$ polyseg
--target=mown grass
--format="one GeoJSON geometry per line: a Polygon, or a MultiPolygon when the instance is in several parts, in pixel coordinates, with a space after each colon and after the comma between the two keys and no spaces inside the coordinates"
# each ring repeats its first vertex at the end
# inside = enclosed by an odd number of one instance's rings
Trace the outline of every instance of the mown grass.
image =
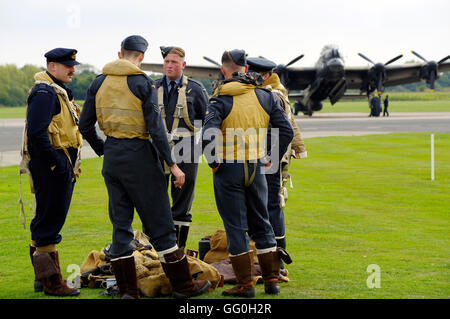
{"type": "MultiPolygon", "coordinates": [[[[429,135],[424,133],[362,136],[358,137],[330,137],[305,139],[309,158],[294,161],[291,170],[294,188],[289,191],[289,198],[285,212],[288,249],[295,263],[288,265],[290,282],[281,285],[282,291],[278,298],[450,298],[450,244],[449,239],[450,223],[450,134],[436,134],[436,181],[430,181],[429,135]],[[366,282],[369,275],[366,271],[369,264],[377,264],[381,270],[381,288],[368,289],[366,282]]],[[[107,193],[100,173],[102,158],[83,160],[83,175],[77,182],[68,218],[62,232],[63,240],[58,247],[63,271],[70,264],[80,264],[92,249],[98,250],[111,241],[111,226],[107,212],[107,193]]],[[[47,298],[44,294],[32,292],[33,273],[28,254],[30,231],[23,229],[18,220],[18,167],[0,167],[0,285],[0,298],[47,298]]],[[[200,167],[193,209],[194,218],[187,247],[197,249],[199,239],[223,227],[215,206],[210,169],[203,162],[200,167]]],[[[31,207],[31,198],[26,180],[23,185],[29,227],[31,207]]],[[[96,298],[101,289],[83,289],[79,298],[96,298]]],[[[201,298],[222,298],[220,289],[201,298]]],[[[256,298],[274,298],[264,295],[262,287],[258,285],[256,298]]],[[[137,217],[133,226],[140,230],[141,225],[137,217]]]]}
{"type": "MultiPolygon", "coordinates": [[[[0,118],[6,118],[4,119],[11,118],[25,118],[26,114],[26,106],[10,107],[8,107],[0,105],[0,118]]],[[[84,103],[84,100],[76,100],[77,103],[81,108],[84,103]]]]}
{"type": "MultiPolygon", "coordinates": [[[[388,113],[407,112],[450,112],[450,99],[447,100],[414,100],[410,101],[406,100],[391,100],[388,107],[388,113]]],[[[323,103],[323,108],[319,113],[343,113],[350,112],[365,113],[369,114],[370,110],[367,100],[359,101],[350,101],[342,100],[333,105],[329,101],[323,103]]]]}
{"type": "MultiPolygon", "coordinates": [[[[389,112],[450,112],[450,92],[388,92],[390,97],[389,112]]],[[[342,99],[333,106],[327,99],[323,103],[323,108],[320,112],[330,113],[331,112],[352,112],[369,113],[369,107],[367,99],[342,99]]],[[[8,107],[0,106],[0,118],[25,118],[26,109],[25,106],[21,107],[8,107]]],[[[81,106],[85,103],[81,100],[76,102],[81,106]]],[[[292,105],[295,101],[291,101],[292,105]]]]}

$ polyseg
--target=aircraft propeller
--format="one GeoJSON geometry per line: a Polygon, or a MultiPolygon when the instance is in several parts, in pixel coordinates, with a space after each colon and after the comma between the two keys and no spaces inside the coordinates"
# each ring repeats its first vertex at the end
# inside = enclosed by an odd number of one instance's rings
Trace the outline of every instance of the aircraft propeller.
{"type": "MultiPolygon", "coordinates": [[[[285,65],[281,64],[277,66],[274,70],[274,72],[275,72],[279,75],[281,83],[285,84],[286,76],[286,71],[287,67],[288,67],[295,63],[299,60],[304,57],[304,54],[302,54],[298,56],[285,65]]],[[[203,59],[219,67],[221,67],[221,64],[210,58],[205,56],[203,56],[203,59]]]]}
{"type": "Polygon", "coordinates": [[[385,77],[386,73],[385,72],[385,67],[390,64],[396,61],[402,57],[403,57],[403,54],[401,54],[392,59],[385,63],[375,63],[370,59],[361,53],[358,53],[358,55],[375,66],[372,69],[375,74],[377,90],[378,94],[382,94],[383,81],[385,77]]]}
{"type": "Polygon", "coordinates": [[[220,68],[221,66],[222,65],[212,59],[205,56],[202,57],[202,58],[211,63],[214,64],[220,68]]]}
{"type": "Polygon", "coordinates": [[[413,50],[410,52],[425,62],[426,64],[422,67],[421,72],[421,77],[426,80],[430,85],[430,90],[434,92],[434,85],[435,81],[437,78],[438,68],[440,64],[441,64],[450,58],[450,55],[444,58],[437,62],[433,61],[429,61],[424,58],[419,54],[413,50]]]}
{"type": "Polygon", "coordinates": [[[274,72],[278,74],[279,77],[282,84],[286,86],[287,76],[287,68],[295,63],[304,57],[304,54],[302,54],[298,56],[285,65],[283,64],[279,64],[274,70],[274,72]]]}
{"type": "Polygon", "coordinates": [[[302,54],[298,56],[285,65],[285,67],[288,67],[304,57],[304,54],[302,54]]]}

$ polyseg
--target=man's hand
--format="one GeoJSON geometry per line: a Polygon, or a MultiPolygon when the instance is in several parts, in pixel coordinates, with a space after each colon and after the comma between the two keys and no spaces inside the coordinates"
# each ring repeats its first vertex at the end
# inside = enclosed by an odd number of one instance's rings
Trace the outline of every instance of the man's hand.
{"type": "Polygon", "coordinates": [[[217,167],[213,168],[212,167],[212,172],[215,173],[217,172],[221,165],[221,163],[219,163],[217,167]]]}
{"type": "Polygon", "coordinates": [[[171,174],[175,177],[174,185],[178,188],[181,188],[185,182],[185,175],[179,167],[175,164],[170,167],[171,174]]]}

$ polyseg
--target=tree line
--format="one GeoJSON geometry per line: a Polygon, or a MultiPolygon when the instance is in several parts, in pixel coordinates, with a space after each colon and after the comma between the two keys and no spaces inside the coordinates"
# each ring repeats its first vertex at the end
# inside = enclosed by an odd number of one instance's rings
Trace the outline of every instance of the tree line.
{"type": "MultiPolygon", "coordinates": [[[[26,105],[28,94],[34,83],[34,74],[45,69],[32,65],[26,65],[20,68],[13,64],[7,64],[5,65],[0,65],[0,106],[22,106],[26,105]]],[[[67,88],[71,89],[76,100],[84,100],[88,88],[90,84],[99,72],[92,65],[84,64],[78,67],[75,75],[71,83],[67,84],[67,88]]],[[[388,91],[425,91],[427,88],[426,84],[422,82],[417,82],[388,88],[388,91]]],[[[450,87],[450,71],[441,75],[435,86],[436,91],[441,91],[450,87]]],[[[196,79],[204,85],[210,95],[212,91],[212,81],[207,79],[196,79]]],[[[149,75],[154,79],[161,77],[161,75],[153,75],[149,75]]]]}

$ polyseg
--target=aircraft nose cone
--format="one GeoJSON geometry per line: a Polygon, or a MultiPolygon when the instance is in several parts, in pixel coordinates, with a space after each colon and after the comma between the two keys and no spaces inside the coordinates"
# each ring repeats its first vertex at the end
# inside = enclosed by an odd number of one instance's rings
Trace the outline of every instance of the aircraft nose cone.
{"type": "Polygon", "coordinates": [[[327,65],[330,72],[337,73],[339,73],[343,71],[343,67],[344,67],[342,62],[337,59],[332,59],[334,60],[329,61],[328,65],[327,65]]]}

